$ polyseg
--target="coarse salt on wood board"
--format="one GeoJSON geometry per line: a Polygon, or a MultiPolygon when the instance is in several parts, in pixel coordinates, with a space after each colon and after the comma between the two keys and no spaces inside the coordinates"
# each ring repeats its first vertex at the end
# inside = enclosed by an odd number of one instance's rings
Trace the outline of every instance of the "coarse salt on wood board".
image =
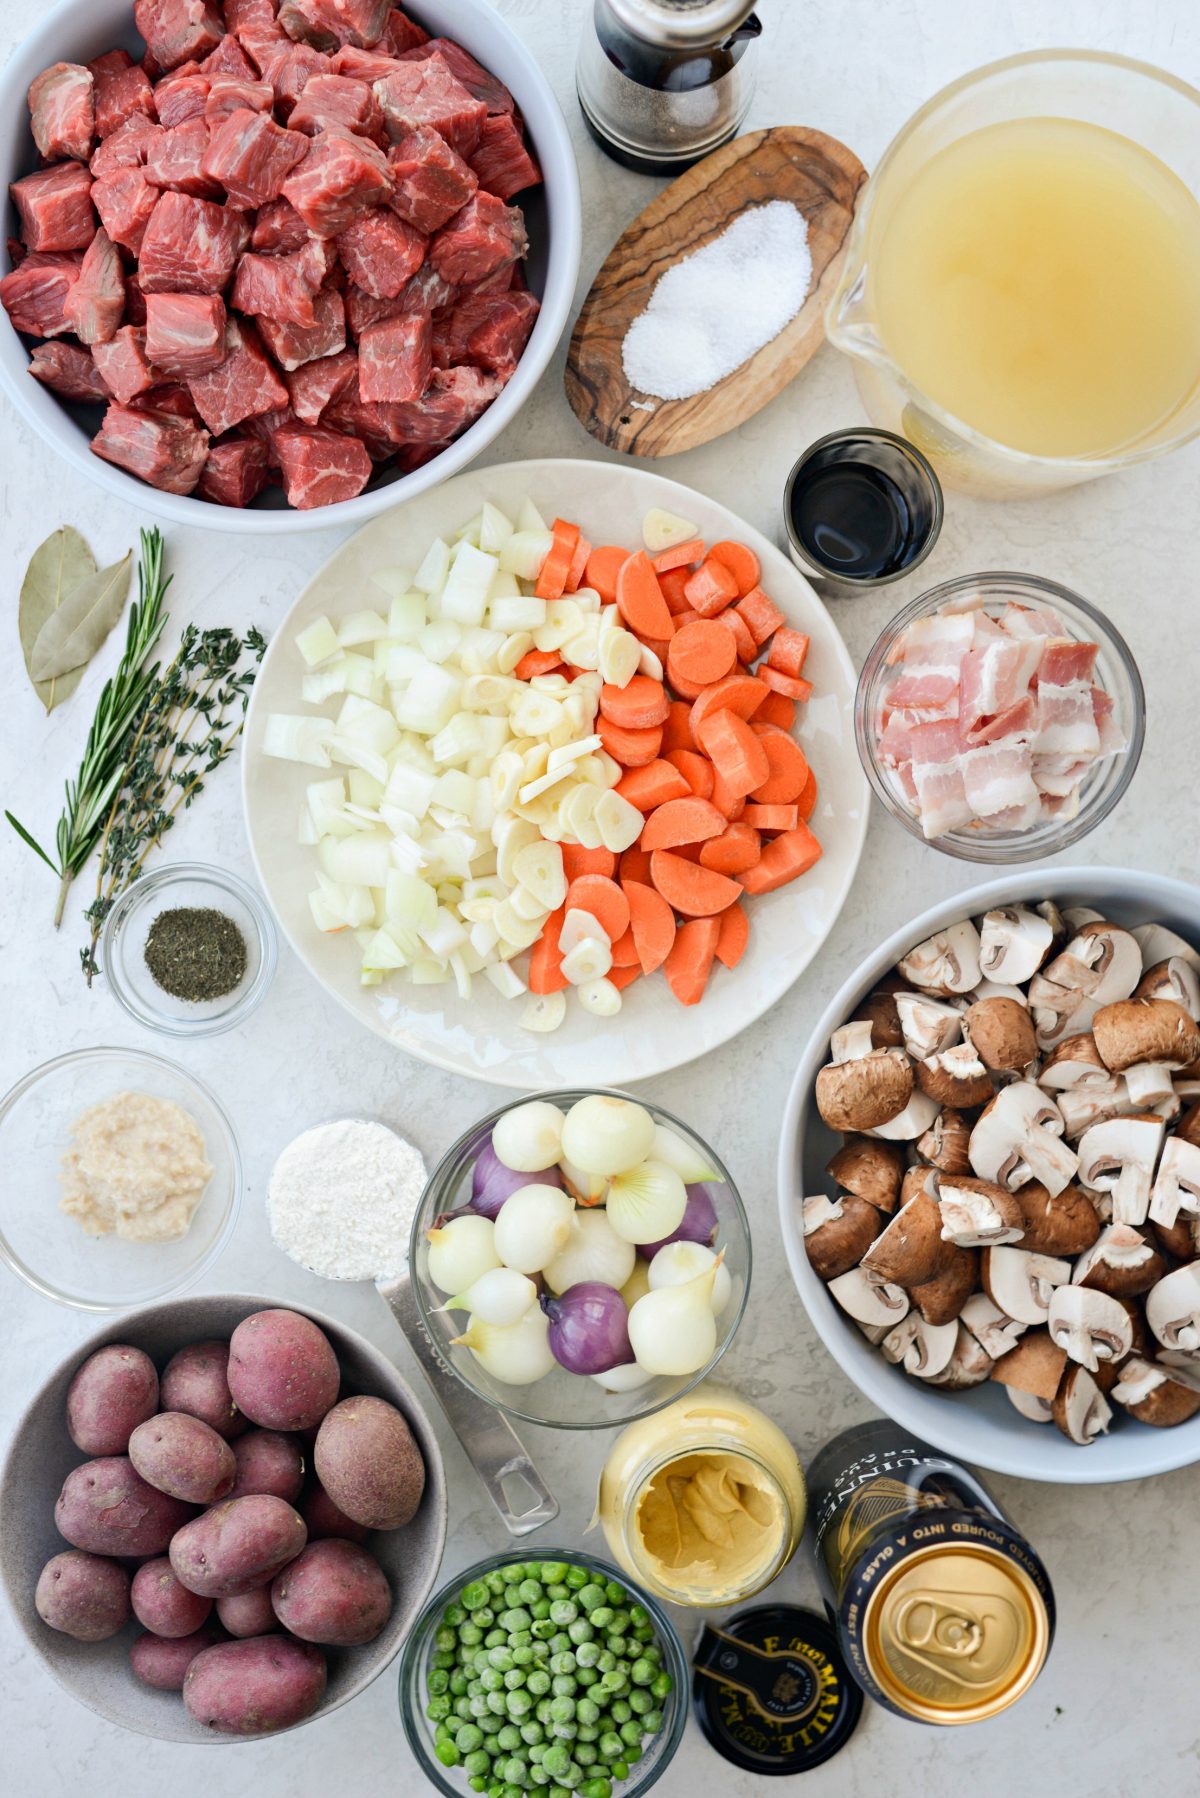
{"type": "Polygon", "coordinates": [[[664,188],[623,232],[592,283],[572,333],[565,374],[566,395],[578,419],[596,439],[614,449],[642,456],[664,456],[687,450],[734,429],[770,401],[809,360],[824,338],[824,304],[836,281],[859,191],[868,177],[857,157],[839,141],[806,127],[781,126],[747,134],[715,151],[664,188]],[[741,215],[779,200],[790,202],[804,215],[812,273],[807,299],[783,329],[716,384],[683,399],[659,399],[630,385],[622,358],[629,326],[643,314],[666,271],[720,238],[741,215]]]}

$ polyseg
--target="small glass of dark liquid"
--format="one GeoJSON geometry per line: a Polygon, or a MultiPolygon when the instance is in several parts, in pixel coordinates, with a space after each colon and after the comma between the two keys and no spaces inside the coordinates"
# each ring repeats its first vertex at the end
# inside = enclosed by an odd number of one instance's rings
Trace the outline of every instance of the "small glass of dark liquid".
{"type": "Polygon", "coordinates": [[[790,472],[784,494],[784,520],[792,561],[805,572],[817,574],[825,591],[842,595],[894,581],[917,567],[927,557],[940,532],[943,514],[943,494],[936,474],[924,456],[907,440],[884,430],[862,427],[833,433],[818,440],[801,456],[790,472]]]}

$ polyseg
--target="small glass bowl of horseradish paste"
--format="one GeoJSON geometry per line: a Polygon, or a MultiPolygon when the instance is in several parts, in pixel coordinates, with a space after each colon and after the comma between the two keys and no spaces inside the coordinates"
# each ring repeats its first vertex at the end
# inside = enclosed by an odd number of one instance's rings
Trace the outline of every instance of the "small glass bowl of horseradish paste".
{"type": "Polygon", "coordinates": [[[143,875],[124,892],[105,920],[99,955],[100,974],[126,1012],[142,1024],[169,1036],[186,1037],[221,1033],[243,1021],[263,999],[275,973],[278,943],[273,920],[261,896],[243,880],[220,868],[197,863],[175,863],[143,875]]]}

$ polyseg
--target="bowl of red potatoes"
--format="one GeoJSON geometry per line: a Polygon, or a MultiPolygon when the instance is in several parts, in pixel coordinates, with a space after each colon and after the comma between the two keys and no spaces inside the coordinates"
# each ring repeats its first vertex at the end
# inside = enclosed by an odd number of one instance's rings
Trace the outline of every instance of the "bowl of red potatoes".
{"type": "Polygon", "coordinates": [[[20,1419],[0,1480],[0,1571],[10,1604],[29,1641],[67,1691],[107,1719],[146,1735],[183,1742],[244,1740],[294,1727],[339,1707],[368,1685],[396,1655],[436,1578],[445,1542],[447,1504],[442,1462],[433,1432],[409,1385],[371,1343],[328,1316],[245,1295],[195,1297],[131,1312],[84,1343],[45,1382],[20,1419]]]}

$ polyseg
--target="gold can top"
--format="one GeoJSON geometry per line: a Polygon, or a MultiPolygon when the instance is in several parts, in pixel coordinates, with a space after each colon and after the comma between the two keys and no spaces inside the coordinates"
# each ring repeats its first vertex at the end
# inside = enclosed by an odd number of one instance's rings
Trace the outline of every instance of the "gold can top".
{"type": "Polygon", "coordinates": [[[910,1555],[885,1577],[867,1604],[862,1642],[869,1671],[891,1703],[915,1719],[943,1725],[972,1723],[991,1717],[1015,1702],[1037,1678],[1049,1650],[1051,1630],[1046,1604],[1029,1575],[1012,1559],[987,1547],[964,1545],[928,1547],[910,1555]]]}

